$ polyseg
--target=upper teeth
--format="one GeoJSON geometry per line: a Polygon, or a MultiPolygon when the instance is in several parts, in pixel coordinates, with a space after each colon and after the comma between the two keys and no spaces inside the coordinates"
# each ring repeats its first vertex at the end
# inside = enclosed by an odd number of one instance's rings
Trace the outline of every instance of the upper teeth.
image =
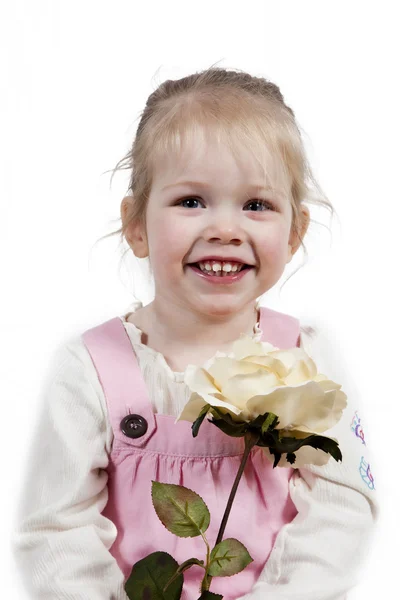
{"type": "Polygon", "coordinates": [[[209,261],[205,262],[198,262],[200,269],[209,271],[213,270],[215,272],[223,270],[227,272],[234,271],[239,271],[245,265],[242,263],[237,263],[213,261],[209,261]]]}

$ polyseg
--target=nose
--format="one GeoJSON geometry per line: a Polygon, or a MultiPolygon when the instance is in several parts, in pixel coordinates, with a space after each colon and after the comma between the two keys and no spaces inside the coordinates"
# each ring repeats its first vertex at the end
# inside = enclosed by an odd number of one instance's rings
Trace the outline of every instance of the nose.
{"type": "Polygon", "coordinates": [[[215,213],[210,220],[211,221],[207,226],[204,233],[204,238],[208,241],[216,241],[218,240],[224,243],[229,243],[233,242],[240,243],[244,241],[245,235],[243,228],[240,223],[240,219],[229,211],[220,211],[219,214],[215,213]]]}

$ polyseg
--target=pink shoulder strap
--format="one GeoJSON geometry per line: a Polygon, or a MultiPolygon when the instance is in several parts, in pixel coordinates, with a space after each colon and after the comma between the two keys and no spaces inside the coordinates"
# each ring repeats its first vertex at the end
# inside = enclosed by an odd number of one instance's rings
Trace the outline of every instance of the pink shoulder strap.
{"type": "MultiPolygon", "coordinates": [[[[135,353],[128,335],[122,321],[118,316],[83,333],[82,337],[93,362],[105,395],[109,415],[115,438],[124,445],[128,444],[138,447],[144,446],[156,429],[156,421],[152,407],[148,397],[148,391],[135,353]]],[[[266,341],[281,349],[288,349],[299,345],[300,335],[300,324],[298,318],[264,307],[260,307],[260,327],[262,331],[261,341],[266,341]]]]}
{"type": "Polygon", "coordinates": [[[105,395],[109,416],[115,437],[124,445],[129,444],[138,447],[142,447],[153,434],[156,428],[156,424],[153,410],[148,398],[148,391],[129,337],[120,318],[116,317],[86,331],[82,336],[84,342],[92,359],[105,395]],[[123,433],[122,427],[138,428],[138,437],[131,437],[133,428],[129,435],[123,433]],[[147,428],[144,434],[143,431],[147,424],[147,428]]]}
{"type": "Polygon", "coordinates": [[[260,307],[260,328],[262,332],[261,340],[268,342],[281,349],[286,349],[293,348],[300,345],[300,323],[298,319],[290,315],[276,311],[266,307],[260,307]]]}

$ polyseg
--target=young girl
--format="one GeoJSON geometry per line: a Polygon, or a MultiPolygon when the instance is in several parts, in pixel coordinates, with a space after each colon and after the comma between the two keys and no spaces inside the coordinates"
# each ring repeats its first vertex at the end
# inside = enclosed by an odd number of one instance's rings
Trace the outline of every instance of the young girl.
{"type": "MultiPolygon", "coordinates": [[[[218,351],[229,352],[234,341],[243,333],[281,348],[303,347],[315,361],[319,372],[341,384],[349,400],[340,423],[323,435],[337,437],[344,461],[329,460],[328,464],[273,468],[262,447],[253,448],[240,483],[223,538],[236,537],[246,546],[254,562],[232,577],[214,577],[210,589],[228,600],[343,600],[355,584],[371,542],[379,511],[358,394],[346,371],[341,369],[334,349],[312,319],[307,323],[260,305],[260,297],[274,286],[301,244],[310,222],[308,180],[318,187],[308,164],[296,120],[275,84],[242,72],[213,68],[178,80],[165,82],[148,98],[131,151],[123,160],[132,169],[129,192],[121,203],[122,233],[136,257],[149,259],[154,276],[155,298],[148,306],[136,301],[125,313],[93,328],[63,344],[54,361],[32,459],[30,482],[26,485],[13,538],[14,555],[30,597],[46,600],[127,600],[124,585],[135,562],[157,550],[167,551],[180,563],[191,557],[206,558],[202,538],[178,538],[166,530],[157,517],[151,501],[151,480],[183,485],[199,493],[210,507],[211,521],[206,537],[213,545],[243,451],[243,438],[229,437],[205,420],[197,437],[193,439],[190,421],[175,421],[191,394],[183,379],[188,364],[201,365],[218,351]]],[[[198,599],[202,568],[194,566],[184,574],[183,600],[198,599]]],[[[322,196],[313,203],[333,208],[322,196]]]]}

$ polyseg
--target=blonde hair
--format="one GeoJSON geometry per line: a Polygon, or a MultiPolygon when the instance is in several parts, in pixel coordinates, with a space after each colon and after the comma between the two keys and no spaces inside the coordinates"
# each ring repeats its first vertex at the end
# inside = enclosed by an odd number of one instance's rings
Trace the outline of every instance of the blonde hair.
{"type": "MultiPolygon", "coordinates": [[[[146,229],[146,208],[152,185],[154,170],[159,158],[174,153],[182,159],[187,144],[192,146],[201,133],[208,135],[216,135],[217,139],[228,145],[236,157],[238,150],[248,150],[264,171],[266,181],[271,185],[267,170],[268,158],[273,157],[278,169],[282,169],[289,186],[290,201],[292,209],[292,230],[299,238],[300,204],[306,202],[324,207],[331,211],[331,216],[336,212],[318,184],[308,161],[294,113],[286,104],[278,86],[262,77],[256,77],[239,70],[228,70],[213,66],[205,70],[176,80],[166,80],[149,96],[141,117],[131,148],[112,170],[111,182],[116,171],[130,169],[130,178],[127,194],[133,198],[126,219],[121,228],[103,237],[120,234],[120,244],[126,236],[126,231],[132,223],[139,223],[146,229]]],[[[306,255],[307,251],[301,239],[301,244],[306,255]]]]}

